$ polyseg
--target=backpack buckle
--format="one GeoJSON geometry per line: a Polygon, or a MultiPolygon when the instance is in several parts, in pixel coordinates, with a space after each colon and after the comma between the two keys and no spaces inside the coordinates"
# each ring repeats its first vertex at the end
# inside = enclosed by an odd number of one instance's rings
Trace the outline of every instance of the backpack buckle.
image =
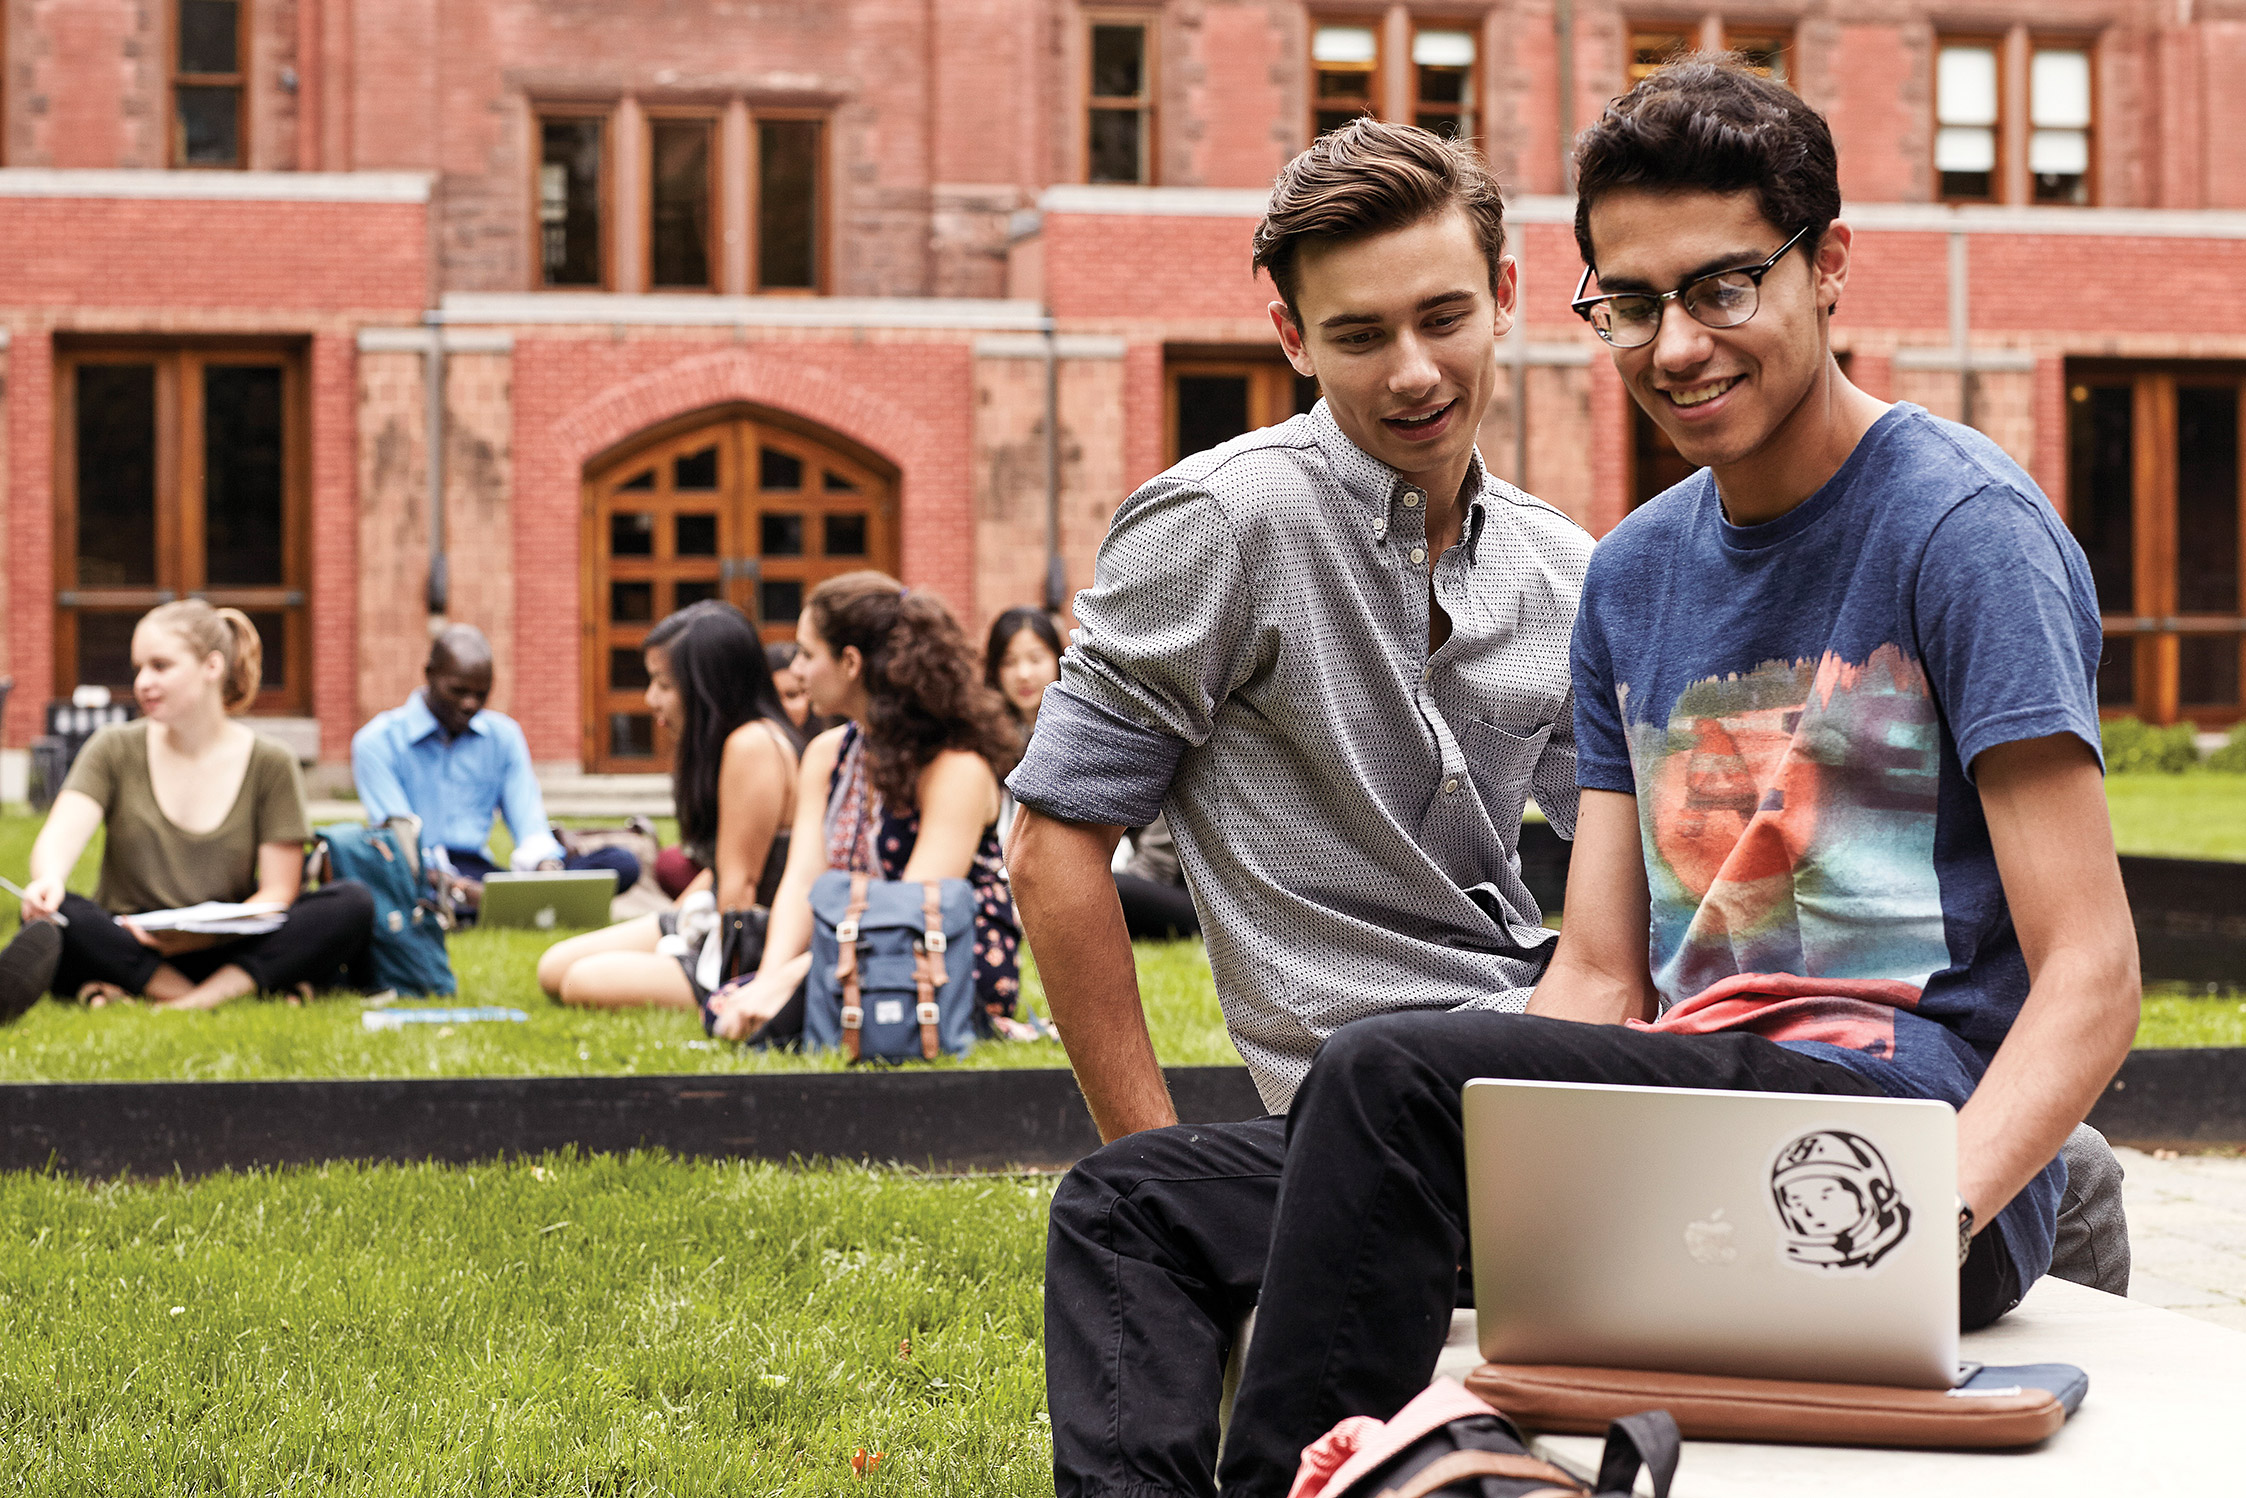
{"type": "Polygon", "coordinates": [[[934,1002],[930,1001],[916,1004],[916,1020],[921,1025],[934,1025],[938,1023],[940,1014],[938,1005],[934,1002]]]}
{"type": "Polygon", "coordinates": [[[837,943],[848,946],[857,942],[860,930],[858,921],[854,918],[846,918],[836,928],[837,943]]]}
{"type": "Polygon", "coordinates": [[[932,954],[942,955],[947,951],[948,941],[946,935],[941,929],[926,932],[924,941],[925,949],[932,954]]]}
{"type": "Polygon", "coordinates": [[[855,1005],[846,1005],[841,1008],[840,1021],[842,1028],[854,1031],[862,1028],[863,1014],[862,1007],[855,1005]]]}

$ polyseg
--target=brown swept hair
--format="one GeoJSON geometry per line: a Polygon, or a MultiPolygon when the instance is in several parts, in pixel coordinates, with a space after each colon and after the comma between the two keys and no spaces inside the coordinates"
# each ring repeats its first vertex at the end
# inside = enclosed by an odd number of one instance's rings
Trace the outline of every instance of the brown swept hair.
{"type": "Polygon", "coordinates": [[[870,780],[891,807],[916,807],[918,777],[939,752],[955,748],[980,754],[1001,779],[1020,757],[1019,734],[1008,715],[1003,697],[984,683],[975,654],[959,622],[939,597],[923,589],[906,590],[896,579],[872,570],[833,577],[814,588],[805,604],[815,630],[834,654],[855,646],[864,661],[862,681],[869,698],[865,735],[870,780]]]}
{"type": "Polygon", "coordinates": [[[221,685],[222,706],[228,714],[239,713],[250,705],[259,690],[262,672],[262,639],[247,616],[235,608],[216,608],[203,599],[189,598],[162,604],[143,617],[139,624],[156,626],[175,634],[201,661],[215,652],[224,658],[226,669],[221,685]]]}
{"type": "Polygon", "coordinates": [[[1267,271],[1297,326],[1298,253],[1305,244],[1340,242],[1411,226],[1455,206],[1467,213],[1487,263],[1491,292],[1496,293],[1504,248],[1503,195],[1479,153],[1468,145],[1413,126],[1360,117],[1315,141],[1281,170],[1253,239],[1252,267],[1267,271]]]}

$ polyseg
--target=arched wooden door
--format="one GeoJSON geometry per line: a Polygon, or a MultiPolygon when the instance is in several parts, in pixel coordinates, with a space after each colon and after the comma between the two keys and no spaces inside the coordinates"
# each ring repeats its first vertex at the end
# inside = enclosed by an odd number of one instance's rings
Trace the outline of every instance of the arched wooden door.
{"type": "Polygon", "coordinates": [[[670,428],[599,464],[586,478],[583,615],[585,687],[584,757],[589,768],[605,772],[655,771],[667,767],[672,746],[647,709],[642,641],[658,620],[697,601],[722,597],[750,614],[767,643],[792,639],[804,597],[822,579],[865,567],[897,572],[895,481],[835,439],[823,440],[803,425],[739,414],[670,428]]]}

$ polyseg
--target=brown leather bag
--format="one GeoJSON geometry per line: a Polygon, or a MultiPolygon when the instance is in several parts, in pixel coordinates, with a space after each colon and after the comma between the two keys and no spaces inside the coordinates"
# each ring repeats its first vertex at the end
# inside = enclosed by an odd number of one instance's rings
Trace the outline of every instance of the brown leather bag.
{"type": "Polygon", "coordinates": [[[1798,1382],[1588,1367],[1486,1364],[1466,1378],[1466,1388],[1532,1431],[1596,1435],[1618,1416],[1651,1407],[1669,1411],[1686,1439],[1917,1448],[2007,1448],[2034,1445],[2058,1431],[2088,1388],[2085,1374],[2063,1364],[1984,1369],[1955,1391],[1798,1382]]]}

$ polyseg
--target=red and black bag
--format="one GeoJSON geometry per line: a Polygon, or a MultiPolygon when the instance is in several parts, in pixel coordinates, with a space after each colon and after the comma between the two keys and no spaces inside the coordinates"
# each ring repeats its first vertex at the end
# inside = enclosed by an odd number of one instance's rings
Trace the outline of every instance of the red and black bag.
{"type": "Polygon", "coordinates": [[[1306,1450],[1289,1498],[1434,1498],[1629,1498],[1642,1465],[1649,1473],[1655,1498],[1666,1498],[1678,1460],[1681,1440],[1675,1422],[1663,1411],[1651,1410],[1611,1422],[1595,1489],[1570,1472],[1530,1453],[1520,1431],[1503,1414],[1450,1379],[1439,1379],[1388,1422],[1357,1416],[1344,1421],[1306,1450]]]}

